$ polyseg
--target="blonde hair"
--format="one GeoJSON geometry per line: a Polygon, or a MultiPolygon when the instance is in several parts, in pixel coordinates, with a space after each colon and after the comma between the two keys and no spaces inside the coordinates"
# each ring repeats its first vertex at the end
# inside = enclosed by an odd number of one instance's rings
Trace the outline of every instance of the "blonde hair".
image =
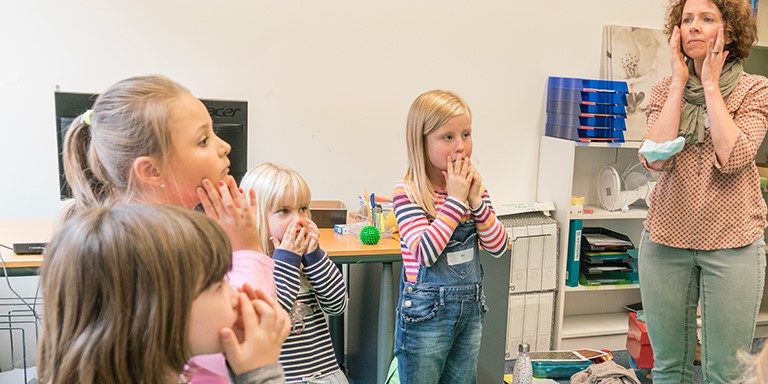
{"type": "Polygon", "coordinates": [[[167,77],[155,75],[128,78],[118,82],[99,95],[93,106],[90,125],[85,123],[82,115],[75,119],[69,128],[64,140],[63,161],[65,175],[72,192],[74,203],[65,216],[70,216],[76,212],[90,207],[112,203],[134,201],[139,194],[132,170],[133,161],[142,156],[155,156],[162,162],[166,162],[171,145],[171,136],[168,125],[170,111],[176,100],[184,94],[190,94],[189,90],[167,77]]]}
{"type": "Polygon", "coordinates": [[[256,227],[261,240],[262,249],[269,255],[275,250],[270,238],[268,219],[270,212],[283,205],[300,206],[309,206],[311,199],[311,192],[306,182],[299,173],[288,167],[267,162],[254,167],[248,170],[241,180],[240,187],[246,191],[253,189],[256,196],[256,227]]]}
{"type": "Polygon", "coordinates": [[[180,373],[191,356],[188,332],[192,302],[204,290],[222,280],[231,267],[231,247],[225,232],[212,220],[198,212],[181,207],[126,204],[112,207],[99,207],[75,216],[55,235],[48,246],[40,277],[44,304],[43,328],[38,353],[39,382],[47,384],[72,383],[178,383],[180,373]]]}
{"type": "Polygon", "coordinates": [[[434,207],[435,195],[434,189],[427,175],[428,160],[425,139],[428,134],[444,125],[451,119],[457,116],[467,116],[471,125],[471,112],[467,103],[459,96],[453,92],[442,90],[432,90],[421,94],[413,101],[408,114],[406,129],[406,136],[408,163],[408,167],[404,177],[406,192],[409,198],[420,206],[433,217],[436,213],[434,207]]]}

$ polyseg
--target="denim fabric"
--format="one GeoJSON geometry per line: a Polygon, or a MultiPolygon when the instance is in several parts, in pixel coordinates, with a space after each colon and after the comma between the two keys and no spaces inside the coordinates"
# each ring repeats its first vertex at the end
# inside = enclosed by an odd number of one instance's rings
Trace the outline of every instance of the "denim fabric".
{"type": "Polygon", "coordinates": [[[482,322],[487,309],[482,288],[482,269],[479,259],[477,238],[473,220],[458,226],[446,248],[433,266],[420,268],[416,283],[406,282],[401,274],[401,292],[398,304],[395,335],[395,354],[398,360],[398,373],[402,384],[455,383],[476,383],[477,363],[482,331],[482,322]]]}
{"type": "Polygon", "coordinates": [[[639,272],[641,292],[648,331],[654,356],[653,382],[664,383],[691,383],[693,364],[697,340],[697,304],[701,298],[702,316],[702,375],[705,383],[728,383],[737,378],[739,367],[736,356],[737,349],[750,350],[762,296],[765,274],[765,243],[763,237],[748,246],[739,248],[705,251],[667,247],[650,241],[648,231],[643,231],[639,252],[639,272]]]}

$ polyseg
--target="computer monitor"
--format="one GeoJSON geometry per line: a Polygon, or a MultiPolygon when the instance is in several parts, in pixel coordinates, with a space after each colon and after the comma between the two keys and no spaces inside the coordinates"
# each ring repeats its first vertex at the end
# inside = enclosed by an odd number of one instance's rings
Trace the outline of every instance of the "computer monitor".
{"type": "MultiPolygon", "coordinates": [[[[248,105],[247,101],[221,100],[201,99],[212,119],[214,132],[223,140],[230,144],[232,148],[228,156],[230,161],[230,174],[239,182],[247,170],[247,161],[248,105]]],[[[67,183],[63,166],[63,150],[64,138],[71,123],[81,114],[92,107],[98,95],[86,93],[55,92],[55,108],[60,197],[63,200],[72,197],[71,191],[67,183]]]]}

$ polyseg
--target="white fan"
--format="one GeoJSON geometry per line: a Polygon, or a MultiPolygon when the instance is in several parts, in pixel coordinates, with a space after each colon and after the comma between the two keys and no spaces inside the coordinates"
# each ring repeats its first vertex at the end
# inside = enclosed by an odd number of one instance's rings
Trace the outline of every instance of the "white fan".
{"type": "Polygon", "coordinates": [[[620,176],[616,169],[611,166],[606,166],[602,168],[598,175],[597,185],[599,201],[605,210],[610,211],[620,210],[625,213],[629,210],[629,206],[639,200],[643,200],[650,207],[649,197],[658,177],[645,169],[639,162],[629,166],[625,172],[620,176]]]}

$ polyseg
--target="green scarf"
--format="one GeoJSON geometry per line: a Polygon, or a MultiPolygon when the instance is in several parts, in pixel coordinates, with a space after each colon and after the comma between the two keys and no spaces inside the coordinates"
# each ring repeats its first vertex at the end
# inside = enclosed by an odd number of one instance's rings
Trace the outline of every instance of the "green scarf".
{"type": "MultiPolygon", "coordinates": [[[[700,79],[695,74],[693,60],[688,60],[688,65],[689,75],[684,92],[684,104],[681,111],[680,121],[679,136],[684,136],[686,145],[700,143],[704,141],[705,133],[705,120],[706,108],[704,92],[700,79]]],[[[725,100],[737,85],[743,72],[743,67],[740,60],[737,60],[725,63],[719,79],[720,92],[725,100]]]]}

